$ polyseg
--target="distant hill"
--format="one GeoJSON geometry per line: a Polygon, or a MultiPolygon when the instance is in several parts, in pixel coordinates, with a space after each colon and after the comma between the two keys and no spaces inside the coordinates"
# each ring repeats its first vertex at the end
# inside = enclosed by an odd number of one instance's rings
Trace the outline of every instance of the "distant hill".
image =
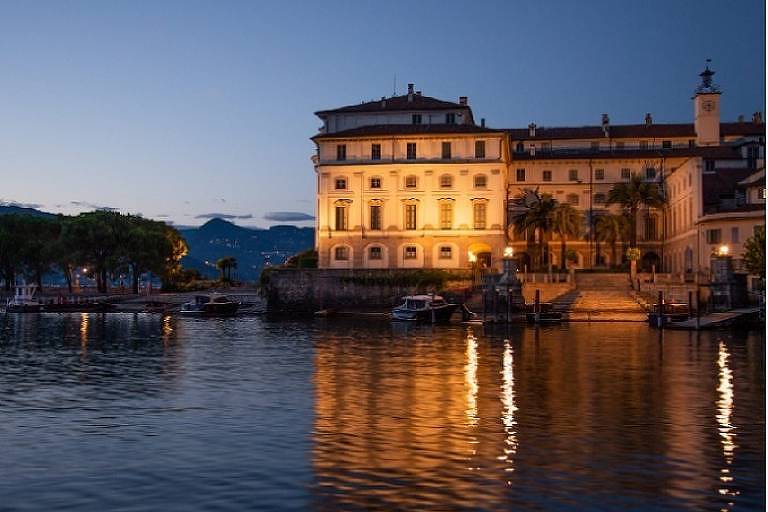
{"type": "Polygon", "coordinates": [[[247,228],[219,218],[214,218],[197,228],[178,229],[189,245],[189,255],[182,260],[184,267],[195,268],[205,275],[214,277],[219,275],[214,263],[223,256],[233,256],[238,260],[237,278],[248,282],[257,280],[266,262],[282,264],[288,256],[310,249],[314,246],[314,228],[287,225],[274,226],[268,229],[247,228]]]}
{"type": "Polygon", "coordinates": [[[13,205],[0,205],[0,215],[10,215],[14,214],[23,215],[28,215],[42,217],[55,218],[57,215],[32,208],[15,206],[13,205]]]}

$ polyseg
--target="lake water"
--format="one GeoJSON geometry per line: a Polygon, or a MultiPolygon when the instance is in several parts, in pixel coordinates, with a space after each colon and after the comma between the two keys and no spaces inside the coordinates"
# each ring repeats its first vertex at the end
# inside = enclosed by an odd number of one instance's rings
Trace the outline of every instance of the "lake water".
{"type": "Polygon", "coordinates": [[[578,324],[535,329],[522,327],[490,333],[477,326],[416,327],[366,322],[269,322],[258,317],[202,320],[144,315],[40,315],[0,316],[0,510],[350,510],[369,509],[392,510],[761,510],[765,505],[765,340],[762,333],[729,331],[694,333],[651,330],[640,324],[578,324]]]}

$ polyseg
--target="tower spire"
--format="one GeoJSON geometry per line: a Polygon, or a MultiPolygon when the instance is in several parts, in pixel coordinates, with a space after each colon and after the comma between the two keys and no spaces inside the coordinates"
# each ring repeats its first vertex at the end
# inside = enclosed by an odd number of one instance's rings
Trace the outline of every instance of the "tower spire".
{"type": "Polygon", "coordinates": [[[711,63],[711,59],[707,57],[706,62],[705,70],[698,75],[701,77],[701,83],[696,89],[695,93],[719,93],[720,91],[718,86],[712,82],[712,78],[715,72],[710,69],[709,64],[711,63]]]}

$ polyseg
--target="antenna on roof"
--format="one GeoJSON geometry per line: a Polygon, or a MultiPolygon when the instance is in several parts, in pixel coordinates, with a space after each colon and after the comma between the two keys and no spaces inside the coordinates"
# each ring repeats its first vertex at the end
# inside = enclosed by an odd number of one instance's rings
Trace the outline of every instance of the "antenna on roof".
{"type": "Polygon", "coordinates": [[[394,73],[393,82],[393,96],[396,96],[396,72],[394,73]]]}

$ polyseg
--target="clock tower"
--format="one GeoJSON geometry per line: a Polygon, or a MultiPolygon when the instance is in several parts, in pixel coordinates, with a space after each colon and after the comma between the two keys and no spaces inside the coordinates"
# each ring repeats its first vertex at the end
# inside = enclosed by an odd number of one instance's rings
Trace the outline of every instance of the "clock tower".
{"type": "Polygon", "coordinates": [[[697,88],[693,97],[694,103],[694,124],[696,135],[697,146],[708,146],[719,145],[720,141],[720,115],[719,104],[721,92],[717,86],[712,82],[712,78],[715,72],[710,70],[709,65],[710,59],[707,59],[707,65],[704,71],[700,73],[701,83],[697,88]]]}

